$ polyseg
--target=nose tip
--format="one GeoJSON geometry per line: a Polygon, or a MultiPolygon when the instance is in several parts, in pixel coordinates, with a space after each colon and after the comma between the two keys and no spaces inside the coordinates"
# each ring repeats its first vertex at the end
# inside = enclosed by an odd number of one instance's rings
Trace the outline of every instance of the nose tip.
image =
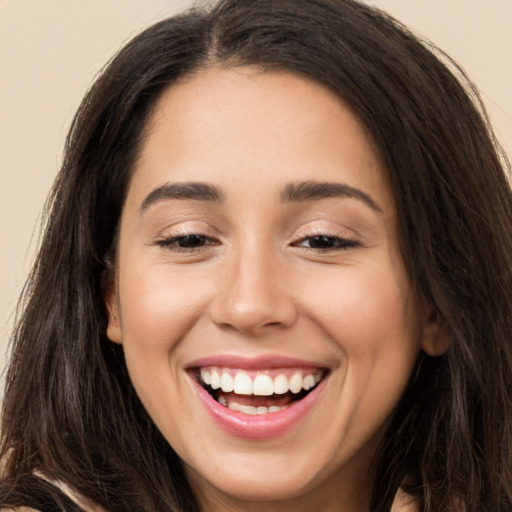
{"type": "Polygon", "coordinates": [[[289,327],[294,323],[297,317],[296,307],[289,290],[285,283],[285,276],[275,268],[270,269],[257,264],[245,264],[235,272],[230,272],[228,278],[220,279],[215,299],[210,310],[211,318],[217,325],[244,333],[256,332],[263,329],[289,327]]]}
{"type": "Polygon", "coordinates": [[[290,308],[283,304],[276,304],[274,301],[272,308],[269,303],[262,302],[254,303],[228,301],[221,304],[217,303],[214,314],[215,323],[228,327],[231,327],[240,332],[250,332],[257,331],[264,328],[277,327],[289,327],[293,322],[293,314],[290,308]]]}

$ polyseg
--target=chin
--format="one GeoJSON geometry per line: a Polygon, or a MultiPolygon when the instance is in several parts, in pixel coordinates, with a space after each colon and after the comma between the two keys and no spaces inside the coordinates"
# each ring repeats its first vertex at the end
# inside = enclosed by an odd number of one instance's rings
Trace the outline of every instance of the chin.
{"type": "Polygon", "coordinates": [[[279,475],[272,474],[256,469],[247,468],[243,473],[236,471],[224,471],[202,477],[190,472],[188,474],[193,487],[196,480],[208,481],[208,486],[217,494],[228,496],[232,500],[243,502],[268,502],[293,500],[303,497],[314,485],[314,476],[292,472],[279,475]]]}

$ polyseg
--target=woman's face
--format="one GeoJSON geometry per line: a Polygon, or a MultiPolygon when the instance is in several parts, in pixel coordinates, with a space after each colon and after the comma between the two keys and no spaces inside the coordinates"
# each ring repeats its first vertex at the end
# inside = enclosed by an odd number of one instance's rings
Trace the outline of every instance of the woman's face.
{"type": "Polygon", "coordinates": [[[183,461],[189,480],[201,501],[241,510],[244,502],[280,503],[281,511],[287,502],[295,511],[314,503],[315,508],[351,510],[366,502],[371,481],[370,461],[386,422],[403,391],[421,346],[429,346],[432,328],[410,285],[399,248],[395,205],[381,161],[361,124],[346,106],[322,86],[290,74],[241,68],[206,70],[166,91],[148,124],[145,141],[131,181],[122,214],[116,269],[116,286],[106,296],[110,314],[108,334],[113,342],[122,343],[132,382],[150,416],[183,461]]]}

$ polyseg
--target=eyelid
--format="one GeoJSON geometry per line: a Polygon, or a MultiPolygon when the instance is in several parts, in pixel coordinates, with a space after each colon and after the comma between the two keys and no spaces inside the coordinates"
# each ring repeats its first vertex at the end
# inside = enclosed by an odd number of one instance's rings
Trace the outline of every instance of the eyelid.
{"type": "Polygon", "coordinates": [[[212,226],[206,219],[188,218],[181,218],[174,221],[162,223],[162,225],[155,227],[151,236],[151,239],[155,242],[159,240],[168,240],[172,238],[177,238],[192,235],[199,235],[214,239],[220,239],[220,232],[212,226]]]}

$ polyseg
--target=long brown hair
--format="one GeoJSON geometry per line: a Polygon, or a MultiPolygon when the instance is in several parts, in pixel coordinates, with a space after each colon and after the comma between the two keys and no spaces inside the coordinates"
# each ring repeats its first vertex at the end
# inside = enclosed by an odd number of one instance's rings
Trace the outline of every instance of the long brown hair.
{"type": "Polygon", "coordinates": [[[371,511],[388,511],[400,484],[419,499],[424,512],[453,510],[458,499],[470,511],[512,510],[512,195],[505,171],[508,165],[493,136],[476,90],[458,67],[431,44],[421,42],[395,20],[380,11],[353,0],[223,0],[210,10],[192,10],[154,25],[128,43],[104,70],[84,99],[68,136],[63,164],[47,203],[45,236],[26,288],[12,342],[12,356],[7,378],[2,427],[3,480],[0,489],[0,503],[13,506],[20,503],[24,480],[35,471],[64,482],[104,508],[117,511],[198,511],[198,507],[184,475],[179,458],[152,423],[130,384],[121,347],[108,341],[101,281],[115,243],[116,229],[128,183],[142,142],[144,125],[159,96],[174,83],[208,66],[257,66],[263,70],[280,69],[311,78],[329,88],[350,106],[370,133],[386,165],[398,208],[399,230],[405,264],[419,295],[431,304],[451,334],[452,344],[445,355],[434,358],[422,353],[403,397],[397,406],[376,461],[377,475],[373,490],[371,511]]]}

